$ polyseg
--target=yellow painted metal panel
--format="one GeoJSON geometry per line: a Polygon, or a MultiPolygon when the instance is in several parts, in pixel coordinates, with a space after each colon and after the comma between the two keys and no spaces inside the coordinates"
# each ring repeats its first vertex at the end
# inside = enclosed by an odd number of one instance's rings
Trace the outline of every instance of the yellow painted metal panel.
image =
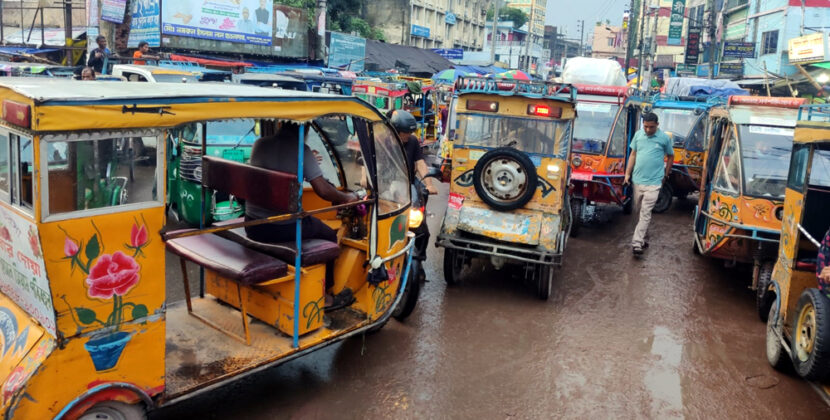
{"type": "Polygon", "coordinates": [[[823,123],[810,122],[809,126],[800,124],[796,128],[794,132],[794,142],[801,143],[830,142],[830,123],[822,124],[823,123]]]}

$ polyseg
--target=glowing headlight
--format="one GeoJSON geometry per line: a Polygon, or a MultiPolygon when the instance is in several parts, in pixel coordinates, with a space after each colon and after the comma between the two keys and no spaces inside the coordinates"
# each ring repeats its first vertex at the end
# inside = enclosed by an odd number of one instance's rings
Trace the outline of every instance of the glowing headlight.
{"type": "Polygon", "coordinates": [[[562,169],[557,165],[548,165],[547,168],[548,171],[551,172],[557,173],[562,169]]]}
{"type": "Polygon", "coordinates": [[[422,223],[424,219],[424,214],[420,209],[416,208],[411,208],[409,214],[409,228],[412,229],[418,228],[422,223]]]}

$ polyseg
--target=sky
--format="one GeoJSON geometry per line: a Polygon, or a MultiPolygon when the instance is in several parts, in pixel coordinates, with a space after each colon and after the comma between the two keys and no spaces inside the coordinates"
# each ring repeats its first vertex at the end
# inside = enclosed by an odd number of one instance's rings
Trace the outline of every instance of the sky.
{"type": "Polygon", "coordinates": [[[579,34],[577,21],[581,19],[585,21],[585,43],[590,41],[589,35],[598,20],[603,22],[607,19],[615,26],[621,25],[623,12],[630,7],[630,0],[580,0],[576,2],[567,2],[563,0],[547,0],[547,8],[545,16],[545,24],[561,27],[567,31],[567,38],[579,39],[579,34]],[[578,3],[578,7],[573,6],[578,3]]]}

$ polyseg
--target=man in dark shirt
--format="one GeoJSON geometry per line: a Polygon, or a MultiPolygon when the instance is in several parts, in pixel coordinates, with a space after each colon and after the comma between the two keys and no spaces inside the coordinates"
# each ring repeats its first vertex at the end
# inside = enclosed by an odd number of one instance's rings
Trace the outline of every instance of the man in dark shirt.
{"type": "Polygon", "coordinates": [[[98,48],[94,49],[90,54],[87,66],[92,67],[96,73],[102,73],[104,65],[105,59],[111,56],[111,51],[107,47],[107,40],[102,34],[96,37],[96,41],[98,48]]]}
{"type": "Polygon", "coordinates": [[[414,180],[416,176],[424,180],[426,187],[430,194],[437,194],[437,188],[433,186],[431,178],[427,178],[428,170],[419,141],[413,134],[417,128],[417,122],[412,114],[403,110],[394,110],[390,118],[390,122],[399,134],[404,144],[404,148],[408,162],[410,179],[414,180]]]}

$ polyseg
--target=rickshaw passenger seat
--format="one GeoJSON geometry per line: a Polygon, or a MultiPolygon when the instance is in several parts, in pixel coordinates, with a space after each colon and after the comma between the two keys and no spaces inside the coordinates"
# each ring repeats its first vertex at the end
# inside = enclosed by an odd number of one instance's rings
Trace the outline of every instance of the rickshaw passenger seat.
{"type": "MultiPolygon", "coordinates": [[[[274,244],[255,241],[249,238],[243,228],[237,228],[227,231],[218,232],[218,235],[257,251],[280,259],[288,263],[293,265],[296,254],[296,247],[294,242],[274,243],[274,244]]],[[[323,264],[335,260],[340,254],[340,248],[337,243],[318,239],[302,240],[302,255],[301,266],[306,267],[318,264],[323,264]]],[[[243,221],[243,217],[237,219],[216,223],[215,226],[221,226],[227,224],[239,223],[243,221]]]]}
{"type": "Polygon", "coordinates": [[[247,286],[255,285],[262,282],[279,278],[287,275],[288,269],[287,264],[279,259],[269,256],[238,243],[213,234],[208,234],[171,239],[166,242],[167,249],[173,253],[204,268],[214,271],[226,278],[247,286]]]}
{"type": "Polygon", "coordinates": [[[238,198],[255,203],[259,206],[283,213],[294,213],[298,211],[298,194],[300,186],[296,175],[257,167],[225,159],[205,155],[202,159],[202,185],[207,188],[233,195],[238,198]]]}

